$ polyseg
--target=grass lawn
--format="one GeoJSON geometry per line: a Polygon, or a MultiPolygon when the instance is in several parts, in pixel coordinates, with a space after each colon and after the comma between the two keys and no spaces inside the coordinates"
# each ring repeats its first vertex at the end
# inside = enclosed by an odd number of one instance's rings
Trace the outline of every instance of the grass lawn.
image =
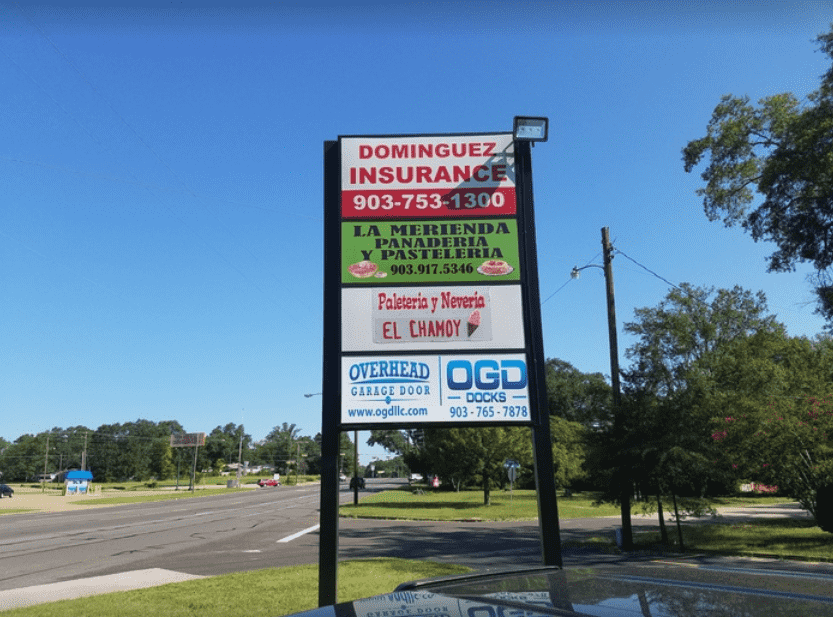
{"type": "Polygon", "coordinates": [[[201,497],[206,497],[214,495],[224,495],[236,492],[248,492],[255,489],[245,488],[239,488],[235,489],[225,488],[219,488],[215,489],[200,489],[193,492],[186,490],[181,490],[177,492],[166,491],[157,493],[152,495],[140,495],[132,496],[128,494],[111,497],[95,498],[88,501],[80,501],[73,502],[73,505],[83,506],[88,505],[92,506],[106,504],[110,505],[119,504],[126,504],[146,502],[154,502],[175,499],[185,499],[201,497]]]}
{"type": "MultiPolygon", "coordinates": [[[[537,520],[538,514],[536,492],[529,490],[515,490],[512,495],[507,491],[495,490],[491,492],[491,506],[483,506],[483,491],[463,491],[459,492],[427,491],[421,495],[414,494],[411,490],[394,490],[363,497],[358,506],[347,504],[340,506],[340,515],[346,517],[409,520],[460,521],[488,521],[537,520]]],[[[605,505],[593,506],[595,496],[577,494],[572,497],[558,499],[559,518],[585,518],[616,515],[620,512],[617,506],[605,505]]]]}
{"type": "MultiPolygon", "coordinates": [[[[796,559],[816,561],[833,562],[833,535],[823,531],[810,520],[780,519],[767,519],[748,523],[736,524],[706,523],[702,524],[687,524],[682,526],[684,546],[687,551],[701,551],[744,556],[774,556],[787,559],[796,559]]],[[[634,541],[639,546],[654,546],[660,543],[660,536],[658,532],[635,534],[634,541]]],[[[676,544],[677,531],[675,526],[668,526],[669,539],[676,544]]]]}
{"type": "MultiPolygon", "coordinates": [[[[230,574],[139,590],[114,593],[3,611],[3,617],[143,617],[150,615],[170,617],[227,617],[231,615],[251,617],[275,617],[318,607],[318,565],[307,565],[230,574]]],[[[464,573],[471,570],[462,566],[414,560],[390,559],[343,561],[339,566],[339,601],[348,601],[389,592],[401,583],[412,580],[464,573]]]]}
{"type": "Polygon", "coordinates": [[[786,497],[779,497],[760,495],[755,495],[751,494],[748,496],[724,497],[716,497],[710,499],[711,505],[716,508],[719,507],[739,507],[769,505],[775,505],[789,503],[794,503],[794,501],[786,497]]]}

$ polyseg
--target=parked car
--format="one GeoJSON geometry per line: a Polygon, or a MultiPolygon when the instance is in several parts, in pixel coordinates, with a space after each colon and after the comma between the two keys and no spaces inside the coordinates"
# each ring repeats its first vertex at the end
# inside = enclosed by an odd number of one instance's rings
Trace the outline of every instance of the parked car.
{"type": "Polygon", "coordinates": [[[14,490],[9,486],[5,484],[0,484],[0,498],[8,496],[9,498],[13,497],[14,490]]]}
{"type": "Polygon", "coordinates": [[[334,615],[420,617],[431,615],[450,617],[522,616],[529,617],[617,617],[640,616],[688,617],[717,616],[770,617],[774,615],[820,616],[833,614],[833,600],[823,591],[826,581],[819,581],[811,594],[798,587],[792,572],[767,571],[767,577],[752,569],[733,569],[729,576],[723,567],[714,570],[692,568],[690,563],[680,564],[641,561],[634,563],[611,563],[563,570],[556,567],[531,568],[513,572],[481,573],[401,584],[394,592],[333,606],[327,606],[296,614],[296,617],[330,617],[334,615]]]}
{"type": "Polygon", "coordinates": [[[350,489],[356,489],[358,486],[358,489],[365,489],[365,485],[366,485],[364,477],[352,477],[350,481],[350,489]]]}
{"type": "Polygon", "coordinates": [[[261,487],[276,487],[280,485],[279,481],[274,479],[269,479],[263,478],[265,479],[261,479],[256,483],[261,487]]]}

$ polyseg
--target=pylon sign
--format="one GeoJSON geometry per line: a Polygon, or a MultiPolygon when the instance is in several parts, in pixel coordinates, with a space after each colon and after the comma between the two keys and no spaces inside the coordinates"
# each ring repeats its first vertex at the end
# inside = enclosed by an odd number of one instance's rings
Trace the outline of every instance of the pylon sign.
{"type": "Polygon", "coordinates": [[[342,137],[339,141],[340,160],[339,222],[339,273],[341,308],[341,424],[349,426],[462,423],[522,423],[530,419],[522,294],[524,266],[520,247],[513,138],[508,134],[342,137]]]}
{"type": "Polygon", "coordinates": [[[348,136],[324,143],[324,333],[322,417],[321,532],[319,547],[319,605],[333,604],[337,597],[339,496],[338,469],[340,435],[342,431],[462,426],[530,426],[533,443],[544,564],[561,565],[558,519],[546,398],[532,195],[530,142],[515,142],[511,133],[401,136],[348,136]]]}

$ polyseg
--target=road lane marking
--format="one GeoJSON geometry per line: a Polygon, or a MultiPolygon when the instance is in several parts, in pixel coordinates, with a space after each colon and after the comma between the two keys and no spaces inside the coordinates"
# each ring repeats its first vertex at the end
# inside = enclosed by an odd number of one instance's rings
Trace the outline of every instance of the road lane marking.
{"type": "Polygon", "coordinates": [[[320,523],[313,526],[277,541],[279,543],[287,543],[301,536],[316,530],[320,529],[320,523]]]}

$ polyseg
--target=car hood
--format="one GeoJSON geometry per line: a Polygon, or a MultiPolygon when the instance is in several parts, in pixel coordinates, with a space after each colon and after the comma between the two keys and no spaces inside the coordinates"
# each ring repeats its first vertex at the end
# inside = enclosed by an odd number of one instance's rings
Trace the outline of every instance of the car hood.
{"type": "Polygon", "coordinates": [[[657,617],[710,617],[833,616],[833,587],[830,580],[798,576],[794,573],[711,567],[705,568],[652,561],[638,564],[620,564],[582,568],[538,568],[529,570],[448,578],[437,581],[406,583],[391,593],[301,613],[305,617],[535,617],[539,615],[567,615],[657,617]]]}

